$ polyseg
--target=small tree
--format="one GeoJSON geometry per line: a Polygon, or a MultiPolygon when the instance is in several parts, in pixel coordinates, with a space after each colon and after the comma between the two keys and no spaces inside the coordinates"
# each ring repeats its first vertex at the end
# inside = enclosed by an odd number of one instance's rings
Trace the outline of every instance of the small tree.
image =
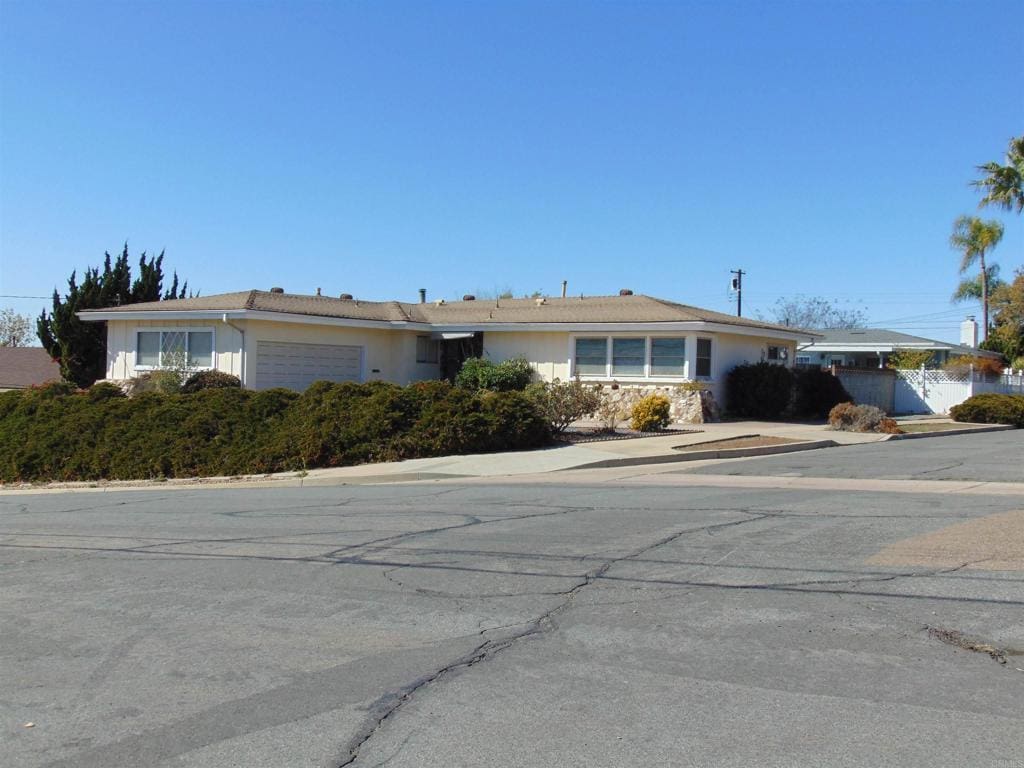
{"type": "Polygon", "coordinates": [[[886,358],[886,367],[892,369],[899,370],[918,369],[924,366],[929,366],[933,364],[934,358],[934,353],[930,350],[921,350],[905,348],[897,348],[886,358]]]}
{"type": "Polygon", "coordinates": [[[549,422],[553,433],[560,434],[575,421],[598,410],[602,399],[598,390],[591,386],[584,385],[577,379],[566,383],[556,379],[551,382],[539,382],[530,386],[526,393],[531,397],[542,414],[549,422]]]}
{"type": "Polygon", "coordinates": [[[31,338],[31,321],[29,317],[18,314],[11,308],[5,308],[0,313],[0,347],[26,347],[31,338]]]}
{"type": "Polygon", "coordinates": [[[1012,364],[1014,368],[1022,368],[1020,359],[1024,354],[1024,269],[1019,269],[1016,274],[1013,281],[1000,287],[992,293],[991,304],[993,315],[993,330],[986,342],[982,344],[983,348],[1002,353],[1012,364]]]}

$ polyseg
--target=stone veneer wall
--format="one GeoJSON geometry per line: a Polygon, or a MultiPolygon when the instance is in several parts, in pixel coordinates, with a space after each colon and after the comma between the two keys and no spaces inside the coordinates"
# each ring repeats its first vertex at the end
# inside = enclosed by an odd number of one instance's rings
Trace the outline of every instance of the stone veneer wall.
{"type": "Polygon", "coordinates": [[[657,394],[667,397],[670,403],[670,415],[672,422],[696,424],[720,420],[720,410],[711,392],[706,390],[699,391],[689,390],[677,385],[604,384],[599,386],[605,398],[612,403],[621,404],[623,411],[628,411],[642,398],[652,394],[657,394]]]}

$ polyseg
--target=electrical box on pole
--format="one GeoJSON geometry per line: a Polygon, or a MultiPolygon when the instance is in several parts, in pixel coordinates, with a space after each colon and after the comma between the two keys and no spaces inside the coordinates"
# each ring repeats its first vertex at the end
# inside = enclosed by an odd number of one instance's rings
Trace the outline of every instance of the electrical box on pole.
{"type": "Polygon", "coordinates": [[[741,269],[736,270],[732,270],[731,273],[733,276],[730,283],[730,289],[737,295],[737,316],[742,316],[742,278],[746,273],[741,269]]]}

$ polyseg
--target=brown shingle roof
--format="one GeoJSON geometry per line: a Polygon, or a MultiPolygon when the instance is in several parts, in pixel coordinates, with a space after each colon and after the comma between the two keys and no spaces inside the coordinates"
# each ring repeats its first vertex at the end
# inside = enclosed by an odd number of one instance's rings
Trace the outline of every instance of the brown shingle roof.
{"type": "Polygon", "coordinates": [[[469,325],[539,323],[563,324],[653,322],[702,322],[794,332],[800,330],[721,313],[643,295],[545,298],[542,303],[533,298],[420,303],[376,302],[251,290],[203,297],[135,304],[102,310],[106,312],[229,310],[251,310],[347,319],[418,322],[439,325],[469,325]]]}
{"type": "Polygon", "coordinates": [[[0,389],[20,389],[61,379],[59,365],[51,359],[50,355],[42,347],[0,347],[0,389]]]}
{"type": "Polygon", "coordinates": [[[87,316],[89,312],[188,311],[217,311],[250,310],[287,313],[338,318],[387,321],[406,321],[410,319],[398,302],[372,302],[334,298],[325,296],[313,296],[250,290],[246,291],[183,299],[139,303],[97,310],[85,310],[81,313],[87,316]]]}

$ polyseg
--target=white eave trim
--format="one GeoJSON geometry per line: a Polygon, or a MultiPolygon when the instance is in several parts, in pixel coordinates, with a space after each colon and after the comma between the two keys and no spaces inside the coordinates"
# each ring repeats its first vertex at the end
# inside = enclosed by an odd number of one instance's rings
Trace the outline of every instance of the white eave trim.
{"type": "Polygon", "coordinates": [[[575,334],[593,332],[605,333],[628,332],[709,332],[798,341],[807,341],[819,337],[816,333],[791,330],[783,330],[698,321],[680,322],[615,322],[593,323],[466,323],[462,324],[448,323],[436,323],[431,326],[435,331],[456,332],[482,331],[487,332],[558,332],[575,334]]]}
{"type": "Polygon", "coordinates": [[[700,321],[672,322],[614,322],[592,323],[548,322],[492,323],[424,323],[406,321],[370,320],[242,309],[224,310],[117,310],[113,311],[93,310],[77,313],[82,321],[193,321],[254,320],[313,325],[384,329],[398,329],[444,333],[509,332],[615,333],[620,332],[709,332],[794,341],[809,341],[821,336],[805,331],[774,329],[700,321]]]}
{"type": "Polygon", "coordinates": [[[235,321],[256,320],[300,324],[382,329],[432,330],[429,324],[399,321],[355,319],[242,309],[231,310],[184,310],[172,311],[162,310],[84,311],[77,314],[82,321],[135,321],[144,320],[165,322],[174,321],[202,321],[215,320],[222,321],[231,320],[235,321]]]}

